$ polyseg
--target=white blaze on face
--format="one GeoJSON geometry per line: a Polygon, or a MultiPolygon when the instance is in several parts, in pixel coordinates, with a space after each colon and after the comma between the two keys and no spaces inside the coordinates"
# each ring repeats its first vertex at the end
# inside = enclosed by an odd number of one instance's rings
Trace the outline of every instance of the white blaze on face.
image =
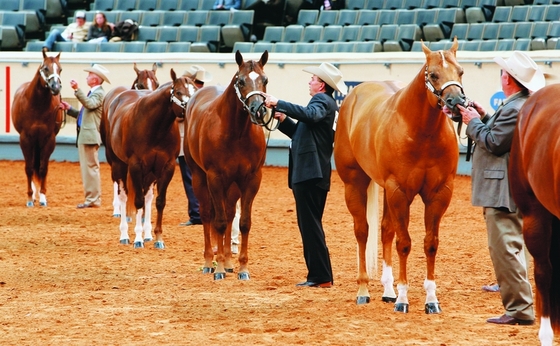
{"type": "Polygon", "coordinates": [[[253,71],[248,74],[250,75],[248,75],[253,82],[254,84],[256,80],[259,76],[259,74],[253,71]]]}
{"type": "Polygon", "coordinates": [[[185,88],[188,90],[189,94],[190,95],[184,95],[183,98],[183,102],[187,102],[188,101],[190,96],[192,96],[195,92],[194,86],[191,84],[185,83],[185,88]]]}
{"type": "Polygon", "coordinates": [[[53,68],[54,72],[53,73],[54,75],[58,75],[58,65],[54,64],[53,63],[53,68]]]}
{"type": "Polygon", "coordinates": [[[444,52],[440,50],[439,52],[441,55],[443,64],[443,68],[447,68],[448,67],[447,62],[444,56],[444,52]]]}
{"type": "Polygon", "coordinates": [[[154,90],[153,88],[153,84],[151,79],[149,79],[148,78],[147,83],[148,90],[152,91],[154,90]]]}

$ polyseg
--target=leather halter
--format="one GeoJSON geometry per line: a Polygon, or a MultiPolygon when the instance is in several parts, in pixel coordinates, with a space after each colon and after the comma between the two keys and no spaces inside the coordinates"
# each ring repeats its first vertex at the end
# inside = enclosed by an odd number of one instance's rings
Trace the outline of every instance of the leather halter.
{"type": "Polygon", "coordinates": [[[438,104],[441,108],[445,105],[445,101],[441,97],[443,93],[446,88],[453,85],[457,86],[461,89],[461,93],[465,94],[463,88],[461,84],[455,81],[449,81],[443,84],[443,86],[438,91],[429,80],[428,75],[428,66],[426,66],[425,73],[425,82],[426,88],[436,96],[438,100],[438,104]]]}
{"type": "Polygon", "coordinates": [[[180,107],[184,110],[185,110],[188,102],[190,98],[190,96],[188,97],[186,101],[182,101],[175,96],[174,93],[174,86],[172,86],[172,88],[170,90],[170,102],[174,103],[180,107]]]}
{"type": "Polygon", "coordinates": [[[43,68],[44,64],[42,64],[39,70],[39,73],[42,78],[46,84],[45,87],[50,89],[49,82],[51,79],[56,78],[59,84],[63,83],[61,81],[60,75],[56,73],[53,73],[48,76],[45,75],[43,71],[43,68]]]}
{"type": "MultiPolygon", "coordinates": [[[[238,83],[239,79],[239,75],[238,72],[235,76],[234,88],[240,102],[243,104],[243,108],[249,113],[250,119],[253,124],[265,127],[267,130],[272,131],[276,130],[279,125],[279,121],[273,126],[269,126],[274,119],[275,108],[272,108],[270,116],[267,122],[262,118],[262,122],[259,122],[256,115],[252,112],[250,110],[247,104],[248,99],[254,95],[258,95],[266,99],[266,95],[262,92],[257,90],[250,91],[244,98],[240,91],[238,83]]],[[[263,101],[259,107],[259,114],[261,109],[265,107],[264,113],[268,113],[268,109],[266,107],[263,101]]]]}

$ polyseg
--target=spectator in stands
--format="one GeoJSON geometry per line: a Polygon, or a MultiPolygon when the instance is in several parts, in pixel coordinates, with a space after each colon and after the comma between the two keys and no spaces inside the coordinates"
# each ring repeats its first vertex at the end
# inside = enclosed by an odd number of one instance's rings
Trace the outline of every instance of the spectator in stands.
{"type": "Polygon", "coordinates": [[[251,36],[251,41],[262,40],[266,26],[279,26],[283,24],[283,17],[285,4],[285,0],[258,0],[246,8],[244,10],[254,10],[254,19],[253,34],[255,37],[251,36]]]}
{"type": "Polygon", "coordinates": [[[240,10],[241,8],[241,0],[215,0],[213,7],[214,10],[240,10]]]}
{"type": "Polygon", "coordinates": [[[304,0],[301,5],[300,9],[308,9],[329,10],[340,10],[345,8],[345,0],[304,0]]]}
{"type": "Polygon", "coordinates": [[[68,25],[63,32],[57,29],[52,30],[45,41],[43,48],[44,51],[51,51],[55,42],[83,42],[87,36],[89,27],[91,23],[87,23],[85,13],[84,11],[77,11],[75,15],[75,22],[68,25]]]}
{"type": "Polygon", "coordinates": [[[95,20],[93,24],[89,28],[88,34],[86,40],[86,41],[95,43],[106,42],[111,38],[114,25],[113,23],[108,23],[105,14],[101,12],[96,12],[95,16],[95,20]]]}

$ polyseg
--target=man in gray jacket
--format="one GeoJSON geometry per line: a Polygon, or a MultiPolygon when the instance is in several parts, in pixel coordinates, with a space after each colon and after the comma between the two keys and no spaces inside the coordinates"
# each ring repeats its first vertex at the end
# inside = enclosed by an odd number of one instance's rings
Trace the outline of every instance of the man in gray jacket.
{"type": "Polygon", "coordinates": [[[475,145],[472,166],[472,205],[482,207],[487,227],[488,246],[505,312],[503,316],[487,319],[488,323],[512,325],[532,325],[535,319],[531,286],[528,280],[527,267],[522,230],[522,220],[510,192],[507,172],[512,139],[519,111],[531,93],[545,86],[544,75],[533,60],[523,52],[515,51],[507,60],[497,57],[493,60],[501,67],[501,85],[506,99],[493,116],[489,116],[479,103],[473,102],[466,108],[459,106],[463,119],[463,123],[467,125],[466,133],[475,145]]]}

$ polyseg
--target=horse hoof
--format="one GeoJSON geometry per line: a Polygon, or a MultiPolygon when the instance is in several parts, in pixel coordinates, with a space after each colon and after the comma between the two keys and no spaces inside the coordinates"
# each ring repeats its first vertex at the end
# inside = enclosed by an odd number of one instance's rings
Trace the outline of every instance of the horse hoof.
{"type": "Polygon", "coordinates": [[[250,279],[250,276],[248,272],[242,272],[238,273],[238,280],[243,280],[245,281],[250,279]]]}
{"type": "Polygon", "coordinates": [[[138,241],[134,243],[134,248],[144,248],[144,243],[139,241],[138,241]]]}
{"type": "Polygon", "coordinates": [[[234,271],[234,269],[232,268],[225,268],[226,273],[233,273],[234,271]]]}
{"type": "Polygon", "coordinates": [[[358,305],[362,305],[370,303],[370,297],[368,296],[358,296],[356,299],[356,304],[358,305]]]}
{"type": "Polygon", "coordinates": [[[425,313],[428,314],[437,314],[442,313],[441,307],[440,307],[439,303],[435,302],[436,303],[426,303],[425,306],[425,313]]]}
{"type": "Polygon", "coordinates": [[[406,303],[396,303],[394,307],[394,311],[397,312],[408,313],[408,309],[409,305],[406,303]]]}
{"type": "Polygon", "coordinates": [[[113,214],[113,217],[118,218],[122,217],[121,216],[121,214],[113,214]]]}
{"type": "Polygon", "coordinates": [[[383,302],[388,303],[395,303],[396,301],[396,297],[389,297],[383,296],[382,299],[383,302]]]}
{"type": "Polygon", "coordinates": [[[220,280],[225,279],[226,275],[226,273],[214,273],[214,280],[220,280]]]}
{"type": "Polygon", "coordinates": [[[153,238],[144,238],[144,242],[149,242],[153,240],[153,238]]]}
{"type": "Polygon", "coordinates": [[[154,248],[157,249],[165,249],[164,242],[162,241],[157,241],[155,242],[154,243],[154,248]]]}
{"type": "Polygon", "coordinates": [[[120,244],[127,245],[129,245],[130,244],[130,240],[128,239],[121,239],[120,242],[120,244]]]}
{"type": "Polygon", "coordinates": [[[213,268],[207,267],[203,267],[202,272],[204,274],[209,274],[214,272],[215,270],[215,268],[211,267],[213,268]]]}
{"type": "Polygon", "coordinates": [[[26,204],[27,207],[34,207],[34,203],[32,201],[28,201],[26,204]]]}
{"type": "Polygon", "coordinates": [[[131,223],[132,222],[132,218],[130,217],[126,217],[126,221],[127,223],[131,223]]]}
{"type": "Polygon", "coordinates": [[[42,207],[47,207],[47,203],[45,202],[40,202],[39,206],[40,205],[42,207]]]}

